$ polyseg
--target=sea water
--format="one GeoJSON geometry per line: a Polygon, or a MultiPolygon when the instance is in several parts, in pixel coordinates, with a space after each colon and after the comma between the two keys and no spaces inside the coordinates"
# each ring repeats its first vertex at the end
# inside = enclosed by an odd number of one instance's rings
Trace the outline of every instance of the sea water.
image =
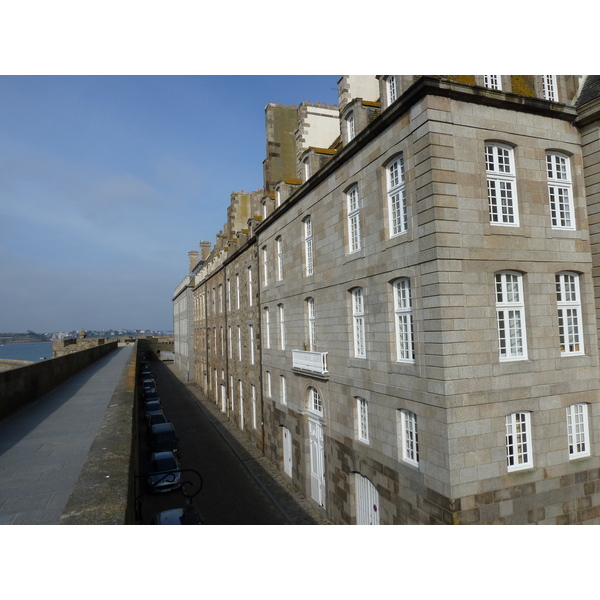
{"type": "Polygon", "coordinates": [[[7,359],[37,362],[43,360],[52,358],[52,342],[41,342],[37,343],[28,343],[6,344],[0,346],[0,359],[7,359]]]}

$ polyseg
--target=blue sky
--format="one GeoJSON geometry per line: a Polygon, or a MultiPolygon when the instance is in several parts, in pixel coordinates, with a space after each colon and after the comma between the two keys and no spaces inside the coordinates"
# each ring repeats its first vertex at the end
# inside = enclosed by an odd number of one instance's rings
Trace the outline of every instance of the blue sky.
{"type": "Polygon", "coordinates": [[[302,101],[337,103],[337,75],[307,76],[0,76],[0,331],[57,331],[77,329],[129,328],[172,329],[171,293],[187,272],[189,250],[198,249],[200,240],[213,241],[223,227],[231,191],[262,189],[262,163],[266,153],[264,109],[269,102],[298,105],[302,101]]]}

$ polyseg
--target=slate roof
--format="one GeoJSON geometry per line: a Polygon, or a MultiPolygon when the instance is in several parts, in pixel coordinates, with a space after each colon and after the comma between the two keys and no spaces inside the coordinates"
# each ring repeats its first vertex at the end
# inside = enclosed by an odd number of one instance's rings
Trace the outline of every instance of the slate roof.
{"type": "Polygon", "coordinates": [[[600,96],[600,75],[588,75],[585,80],[584,85],[575,104],[576,108],[581,106],[600,96]]]}

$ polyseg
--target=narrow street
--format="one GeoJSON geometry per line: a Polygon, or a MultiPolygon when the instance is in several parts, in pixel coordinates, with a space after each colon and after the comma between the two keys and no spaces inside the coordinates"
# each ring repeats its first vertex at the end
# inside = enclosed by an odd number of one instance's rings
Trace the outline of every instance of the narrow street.
{"type": "MultiPolygon", "coordinates": [[[[149,364],[155,376],[159,393],[165,416],[172,423],[179,438],[179,450],[181,470],[191,469],[200,473],[203,483],[201,491],[193,499],[193,505],[201,513],[206,525],[274,525],[289,524],[288,520],[264,492],[242,463],[239,454],[235,452],[206,410],[166,365],[156,361],[149,364]]],[[[182,508],[186,506],[186,500],[181,489],[162,493],[150,493],[144,477],[139,477],[138,495],[144,492],[140,499],[142,524],[149,524],[156,513],[172,508],[182,508]]],[[[140,462],[138,474],[142,475],[148,470],[150,459],[150,450],[147,444],[148,430],[143,413],[143,401],[138,416],[140,423],[140,462]]],[[[198,480],[194,473],[183,471],[182,480],[189,480],[193,485],[183,487],[186,494],[191,495],[198,489],[198,480]]]]}

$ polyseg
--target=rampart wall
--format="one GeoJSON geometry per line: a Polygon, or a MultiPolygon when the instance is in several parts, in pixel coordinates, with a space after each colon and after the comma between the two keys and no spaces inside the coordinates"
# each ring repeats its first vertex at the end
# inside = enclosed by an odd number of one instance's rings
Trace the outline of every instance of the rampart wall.
{"type": "Polygon", "coordinates": [[[105,344],[18,368],[0,372],[0,419],[5,418],[13,412],[36,400],[56,387],[74,375],[117,348],[117,342],[110,342],[105,344]]]}

